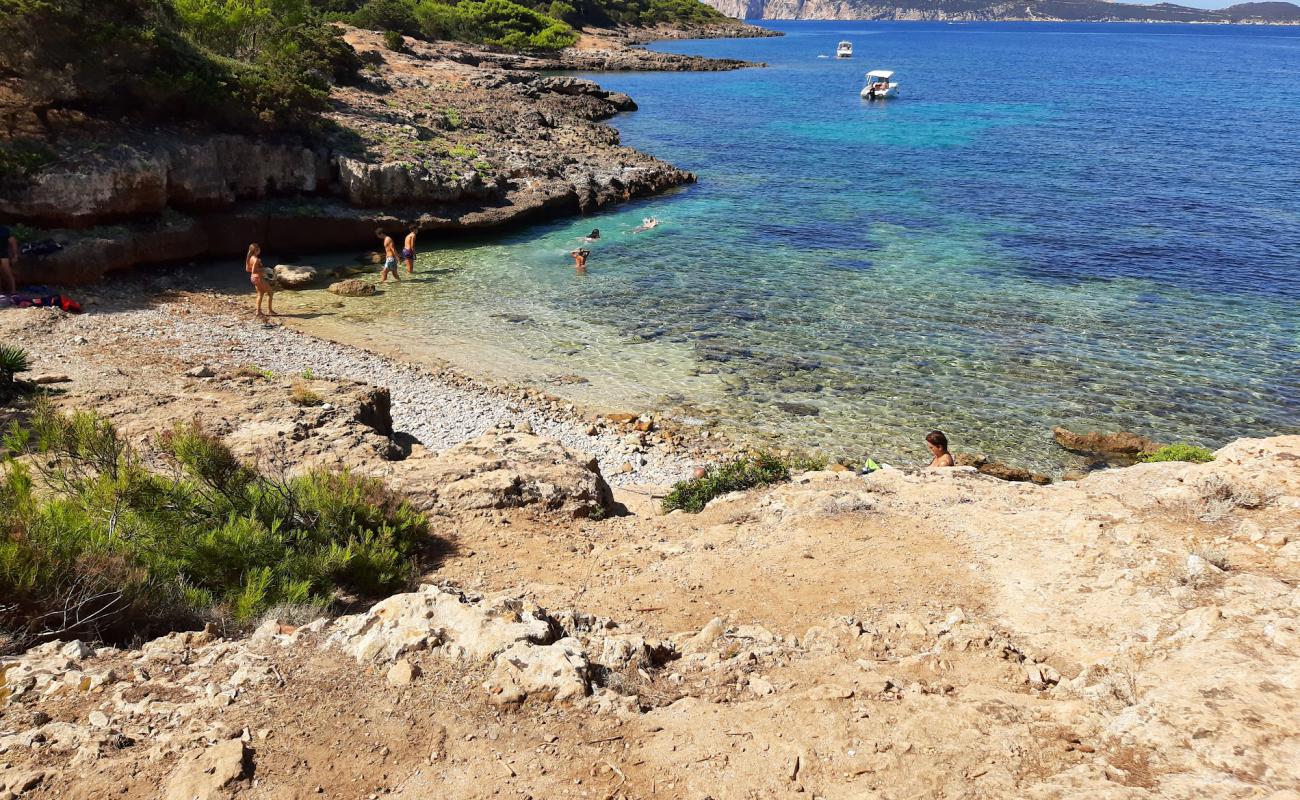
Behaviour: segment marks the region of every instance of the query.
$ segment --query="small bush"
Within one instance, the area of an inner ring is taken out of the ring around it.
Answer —
[[[247,377],[265,379],[270,379],[274,378],[274,372],[268,369],[258,367],[251,365],[242,365],[235,369],[234,374],[237,377]]]
[[[300,406],[316,406],[323,405],[324,401],[322,397],[303,382],[295,381],[291,388],[290,396],[293,403]]]
[[[13,345],[0,345],[0,394],[13,390],[16,373],[27,371],[30,367],[30,357],[23,349]]]
[[[1181,444],[1165,445],[1153,452],[1143,456],[1142,461],[1146,463],[1177,461],[1197,463],[1207,463],[1214,460],[1214,454],[1207,448],[1193,445]]]
[[[429,543],[426,519],[376,481],[346,472],[313,471],[297,478],[269,478],[239,461],[217,438],[193,424],[179,425],[158,438],[159,451],[175,467],[172,475],[149,470],[109,423],[88,412],[66,417],[38,404],[28,429],[12,428],[4,443],[12,452],[39,455],[30,465],[10,457],[0,463],[0,596],[6,599],[0,625],[21,639],[90,636],[120,640],[226,619],[246,626],[274,606],[327,608],[342,594],[377,596],[406,588],[415,574],[415,555]]]
[[[420,27],[415,14],[415,0],[369,0],[356,11],[347,17],[347,21],[356,27],[369,30],[379,30],[413,36],[420,35]]]
[[[398,52],[402,52],[406,49],[404,37],[400,32],[392,30],[388,30],[383,35],[385,47],[391,51]]]
[[[678,482],[664,499],[662,505],[665,513],[679,509],[692,513],[698,513],[714,498],[728,493],[776,483],[788,480],[792,471],[803,471],[825,468],[825,459],[800,457],[796,458],[786,458],[769,453],[761,452],[709,468],[704,476]]]

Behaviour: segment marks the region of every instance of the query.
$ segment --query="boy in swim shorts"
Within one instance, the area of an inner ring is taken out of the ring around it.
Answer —
[[[413,274],[416,240],[418,230],[413,224],[408,230],[404,243],[404,247],[402,251],[402,257],[406,263],[408,274]]]
[[[386,283],[390,272],[394,280],[400,282],[398,275],[398,256],[394,240],[382,230],[377,228],[375,232],[377,237],[382,240],[384,252],[384,260],[381,272],[381,283]]]

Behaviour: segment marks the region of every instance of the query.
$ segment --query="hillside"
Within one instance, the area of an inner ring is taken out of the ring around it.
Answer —
[[[740,19],[871,20],[1001,21],[1123,21],[1213,23],[1300,23],[1300,6],[1285,2],[1243,3],[1219,10],[1205,10],[1168,3],[1145,5],[1106,2],[1102,0],[1029,0],[1025,2],[987,2],[983,0],[903,0],[886,4],[869,0],[705,0],[727,16]]]

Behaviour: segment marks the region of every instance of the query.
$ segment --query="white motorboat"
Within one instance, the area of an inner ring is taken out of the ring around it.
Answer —
[[[868,100],[893,98],[898,96],[898,84],[892,81],[894,71],[884,70],[874,70],[866,73],[866,84],[860,92],[861,97]]]
[[[836,50],[836,58],[851,58],[853,54],[853,46],[851,42],[847,41],[840,41]]]

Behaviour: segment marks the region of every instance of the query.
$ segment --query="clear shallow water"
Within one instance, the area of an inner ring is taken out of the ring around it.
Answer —
[[[560,392],[608,406],[659,405],[689,416],[713,413],[748,434],[840,454],[921,460],[920,436],[931,427],[944,428],[959,447],[1048,470],[1065,459],[1051,442],[1050,426],[1136,430],[1158,438],[1218,445],[1237,436],[1300,432],[1300,28],[1194,26],[801,22],[771,24],[788,33],[780,39],[664,43],[661,49],[767,61],[770,68],[729,73],[592,75],[607,87],[632,94],[642,109],[614,120],[626,142],[700,174],[700,184],[602,215],[538,227],[493,241],[424,242],[417,281],[309,322],[340,335],[517,378],[586,377]],[[864,72],[874,67],[896,69],[902,98],[872,105],[857,98]],[[566,255],[583,232],[601,228],[586,276],[576,276]],[[856,43],[852,61],[823,58],[844,37]],[[663,225],[637,235],[630,230],[652,213]],[[327,307],[324,297],[307,293],[289,305]]]

